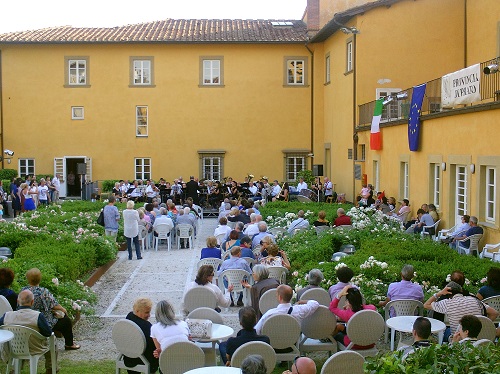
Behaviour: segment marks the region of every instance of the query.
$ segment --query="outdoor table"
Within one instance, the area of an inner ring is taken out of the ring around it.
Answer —
[[[411,333],[413,329],[413,325],[415,321],[419,316],[398,316],[387,319],[386,324],[391,330],[391,351],[395,350],[394,349],[395,332],[398,331],[406,333]],[[438,338],[439,344],[442,344],[444,333],[446,326],[443,322],[432,318],[426,318],[431,322],[431,333],[438,333]]]
[[[216,350],[215,346],[217,342],[226,340],[233,335],[234,331],[231,327],[224,325],[213,323],[212,328],[211,337],[202,339],[192,339],[196,342],[206,343],[210,342],[212,344],[212,348],[209,352],[205,352],[206,360],[205,359],[206,364],[208,363],[212,365],[216,365]]]

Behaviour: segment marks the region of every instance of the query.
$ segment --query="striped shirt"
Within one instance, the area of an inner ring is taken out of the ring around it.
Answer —
[[[431,303],[431,308],[435,311],[443,314],[447,314],[449,319],[451,332],[452,334],[456,332],[458,328],[460,319],[466,315],[484,315],[485,305],[477,298],[470,296],[465,296],[461,294],[456,294],[451,298]]]

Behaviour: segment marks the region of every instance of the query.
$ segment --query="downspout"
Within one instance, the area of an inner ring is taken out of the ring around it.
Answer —
[[[314,161],[314,79],[314,54],[312,50],[308,46],[308,42],[304,45],[309,52],[311,56],[311,74],[310,85],[311,89],[310,94],[310,144],[311,164],[311,170],[312,172]]]
[[[2,95],[3,91],[2,76],[2,52],[0,49],[0,156],[3,152],[4,148],[4,128],[3,123],[4,125],[3,116],[3,99]],[[1,164],[3,170],[4,168],[4,159],[5,158],[1,157]]]

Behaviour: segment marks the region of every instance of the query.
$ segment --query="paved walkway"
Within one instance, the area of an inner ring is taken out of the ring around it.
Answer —
[[[207,218],[201,223],[195,244],[193,249],[178,249],[174,247],[168,252],[165,240],[157,252],[153,250],[144,251],[142,260],[128,260],[128,251],[119,252],[117,261],[93,287],[99,298],[95,317],[84,318],[76,325],[75,340],[83,346],[80,351],[69,352],[67,357],[73,360],[84,359],[115,359],[117,354],[111,339],[111,330],[114,323],[119,319],[124,318],[131,309],[135,299],[142,296],[151,298],[154,304],[150,321],[154,323],[154,309],[157,302],[165,299],[172,303],[177,314],[181,316],[182,297],[187,284],[193,281],[196,275],[201,249],[205,247],[207,237],[212,235],[218,220],[214,218]],[[224,323],[234,328],[236,333],[239,329],[237,314],[239,308],[230,308],[222,312]]]

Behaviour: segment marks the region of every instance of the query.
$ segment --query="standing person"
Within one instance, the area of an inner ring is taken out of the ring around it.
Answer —
[[[120,219],[120,215],[117,207],[115,206],[116,198],[114,195],[110,195],[108,199],[108,204],[104,208],[104,218],[105,236],[112,236],[116,241],[116,238],[119,226],[118,223]]]
[[[40,185],[38,188],[38,199],[41,205],[48,205],[49,199],[49,188],[46,184],[46,182],[44,178],[43,177],[40,181]]]
[[[133,311],[128,313],[126,319],[131,321],[138,325],[145,337],[146,341],[146,346],[143,354],[150,365],[150,373],[154,373],[158,370],[159,364],[158,358],[155,358],[153,354],[156,348],[152,338],[151,337],[151,328],[152,324],[148,321],[151,315],[152,301],[148,298],[139,298],[134,302]],[[131,367],[144,364],[140,358],[130,358],[124,355],[124,362],[127,367]],[[127,370],[128,374],[136,374],[137,372],[131,370]]]
[[[67,176],[68,194],[70,196],[74,196],[75,192],[75,174],[71,170]]]
[[[54,192],[53,197],[51,200],[52,202],[57,203],[59,199],[60,189],[60,184],[61,182],[59,178],[61,176],[58,174],[56,174],[52,180],[52,185],[54,188]]]
[[[140,250],[139,237],[139,222],[140,220],[138,212],[134,208],[134,201],[130,200],[127,203],[127,208],[123,211],[124,227],[124,236],[126,237],[128,252],[128,259],[132,261],[132,241],[135,246],[136,255],[138,260],[142,259]]]

